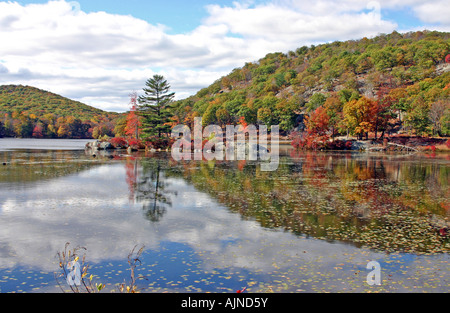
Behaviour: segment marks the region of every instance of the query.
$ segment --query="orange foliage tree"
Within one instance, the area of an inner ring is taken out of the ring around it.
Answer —
[[[136,92],[133,92],[130,96],[130,101],[131,109],[127,116],[126,121],[125,132],[126,136],[130,137],[131,138],[139,139],[140,133],[140,128],[141,124],[139,116],[136,114],[137,106],[137,99],[138,97]]]
[[[306,139],[305,137],[307,147],[315,149],[326,145],[330,138],[329,132],[329,128],[330,118],[326,110],[322,105],[313,112],[305,118],[305,123],[307,134]]]

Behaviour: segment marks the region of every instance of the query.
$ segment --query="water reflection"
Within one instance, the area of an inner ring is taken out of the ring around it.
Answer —
[[[176,196],[177,194],[176,190],[170,190],[170,185],[167,181],[165,174],[167,163],[161,158],[148,158],[142,159],[139,163],[137,157],[127,158],[126,166],[127,180],[129,187],[131,200],[142,204],[145,217],[152,222],[157,222],[162,219],[168,208],[172,206],[172,202],[170,195]]]
[[[20,185],[25,186],[32,182],[37,183],[54,179],[60,177],[78,173],[88,170],[99,163],[94,160],[87,158],[82,154],[78,152],[59,150],[16,150],[13,152],[0,152],[0,183],[2,188],[16,188]]]
[[[166,207],[170,207],[172,204],[170,199],[168,196],[169,191],[167,189],[168,185],[165,181],[164,173],[162,172],[160,159],[155,162],[145,162],[143,165],[143,173],[148,174],[142,177],[141,181],[138,184],[138,193],[137,200],[143,203],[143,209],[144,209],[146,218],[153,222],[158,222],[162,218],[166,211]],[[176,192],[172,192],[176,197]]]
[[[434,231],[448,222],[449,167],[446,159],[406,158],[344,154],[297,154],[283,157],[278,172],[262,172],[255,162],[174,162],[165,153],[124,155],[116,151],[111,158],[107,155],[94,158],[81,152],[0,152],[0,157],[10,161],[0,171],[0,291],[18,291],[14,280],[23,269],[53,273],[57,268],[54,256],[67,242],[88,247],[87,257],[95,273],[102,273],[101,280],[112,288],[114,284],[123,282],[125,270],[119,266],[135,244],[147,246],[142,271],[151,278],[147,288],[158,291],[232,291],[247,285],[255,291],[295,291],[299,290],[356,291],[366,290],[364,272],[368,260],[379,260],[386,266],[395,263],[390,274],[404,284],[388,285],[396,291],[410,290],[416,283],[413,276],[424,268],[431,267],[430,275],[422,273],[420,277],[434,277],[429,285],[448,292],[444,283],[448,278],[448,240]],[[19,280],[27,282],[27,275],[23,274]],[[438,269],[441,276],[431,274]],[[45,282],[52,286],[52,277]]]
[[[255,219],[264,227],[273,228],[281,227],[300,235],[306,235],[331,241],[350,242],[358,246],[365,246],[387,252],[435,253],[449,251],[448,237],[439,236],[438,230],[449,226],[448,222],[449,176],[450,167],[445,159],[431,161],[419,158],[380,156],[322,153],[297,153],[291,157],[282,159],[278,172],[263,173],[250,163],[246,165],[220,162],[183,163],[180,175],[198,189],[209,194],[232,211],[237,212],[246,218]]]

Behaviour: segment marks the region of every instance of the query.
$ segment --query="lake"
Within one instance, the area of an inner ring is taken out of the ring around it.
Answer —
[[[147,293],[174,292],[234,292],[245,287],[250,292],[450,292],[449,236],[438,232],[448,225],[450,196],[450,161],[448,155],[420,154],[413,155],[330,152],[297,152],[285,147],[282,151],[279,169],[274,172],[262,172],[257,162],[200,161],[176,162],[165,152],[128,154],[123,151],[103,152],[94,157],[82,149],[87,141],[0,139],[0,292],[63,292],[55,280],[55,273],[61,273],[57,253],[63,251],[66,243],[73,247],[81,246],[94,282],[105,284],[104,294],[118,290],[119,284],[130,281],[130,269],[127,257],[134,247],[144,247],[136,272],[138,288]],[[377,261],[381,268],[381,285],[369,285],[366,278],[372,271],[366,267],[370,261]],[[64,281],[61,286],[65,290],[71,290]]]

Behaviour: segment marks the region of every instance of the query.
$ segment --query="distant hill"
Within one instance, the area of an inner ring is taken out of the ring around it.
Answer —
[[[364,97],[380,101],[390,95],[393,104],[389,109],[398,116],[399,124],[398,129],[419,134],[450,134],[450,114],[448,110],[450,95],[450,63],[450,32],[419,31],[402,34],[395,32],[371,38],[300,47],[294,51],[271,53],[257,61],[249,62],[200,91],[195,95],[177,102],[176,118],[183,123],[190,123],[195,116],[202,116],[204,124],[217,124],[238,123],[244,119],[246,123],[253,124],[280,125],[281,130],[286,133],[304,128],[303,119],[320,107],[325,107],[330,118],[343,121],[346,117],[343,111],[344,105],[350,101]],[[432,106],[438,101],[445,111],[431,117]],[[348,131],[348,126],[335,124],[333,130],[341,129],[340,134]],[[329,111],[329,106],[336,98],[334,111]]]
[[[74,100],[69,99],[51,92],[28,86],[16,85],[4,85],[0,87],[0,112],[11,113],[15,111],[22,112],[26,112],[37,116],[41,116],[50,113],[60,116],[71,116],[83,120],[89,120],[98,116],[113,116],[117,114],[113,113],[109,113]]]
[[[18,85],[4,85],[0,87],[0,137],[16,137],[57,138],[97,138],[105,135],[114,136],[114,132],[115,120],[122,116],[116,113],[107,112],[61,96],[54,93],[42,90],[34,87]]]

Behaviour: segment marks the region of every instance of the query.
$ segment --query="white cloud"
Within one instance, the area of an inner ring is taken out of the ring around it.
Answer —
[[[252,1],[236,2],[230,7],[207,5],[207,15],[202,24],[189,33],[170,35],[166,26],[153,24],[129,15],[120,15],[103,12],[86,13],[71,2],[60,0],[43,4],[21,5],[16,2],[0,2],[0,68],[0,84],[16,83],[36,86],[108,110],[128,110],[128,96],[132,90],[141,91],[146,80],[157,72],[166,76],[178,98],[183,98],[210,84],[233,69],[260,58],[270,52],[286,52],[304,45],[329,41],[353,39],[391,32],[398,26],[394,22],[383,20],[380,13],[385,8],[400,8],[406,5],[415,6],[418,16],[425,22],[448,23],[448,17],[434,15],[438,9],[444,13],[445,1],[436,1],[437,7],[415,0],[370,2],[351,0],[336,1],[276,0],[262,4],[252,4]]]
[[[445,12],[449,12],[450,8],[450,3],[446,0],[439,0],[437,1],[431,1],[420,3],[414,10],[419,18],[423,21],[427,23],[437,23],[442,24],[450,28],[450,13],[445,14]]]
[[[219,39],[226,36],[226,31],[218,27],[200,27],[189,35],[167,35],[164,26],[152,25],[145,21],[129,16],[114,15],[103,12],[89,14],[74,10],[70,3],[63,1],[52,1],[47,4],[22,6],[15,2],[0,2],[0,41],[8,44],[0,45],[0,54],[2,58],[1,73],[0,84],[15,83],[26,84],[49,90],[79,100],[89,100],[88,103],[105,109],[128,110],[128,95],[132,90],[141,89],[147,79],[157,72],[165,72],[174,89],[182,95],[187,96],[211,83],[220,76],[226,74],[229,67],[234,65],[230,57],[222,59],[227,53],[231,54],[233,48],[232,39]]]

